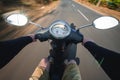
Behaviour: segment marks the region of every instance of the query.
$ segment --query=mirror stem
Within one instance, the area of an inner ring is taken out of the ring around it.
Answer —
[[[88,24],[86,25],[85,25],[77,29],[78,30],[88,27],[92,26],[94,24]]]
[[[31,21],[29,21],[29,23],[34,25],[40,28],[42,28],[40,25]]]

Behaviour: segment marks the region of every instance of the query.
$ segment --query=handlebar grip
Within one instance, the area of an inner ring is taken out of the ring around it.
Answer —
[[[71,30],[71,33],[68,38],[68,41],[72,42],[76,44],[83,41],[83,35],[78,31],[80,30],[74,31],[76,30]]]
[[[35,35],[35,39],[39,39],[41,42],[46,41],[51,38],[50,37],[50,36],[48,32],[46,32],[42,34],[40,33]]]

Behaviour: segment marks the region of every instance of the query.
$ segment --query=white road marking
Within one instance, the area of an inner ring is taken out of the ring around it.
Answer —
[[[72,3],[72,7],[75,7],[74,3],[73,5]]]
[[[77,11],[88,21],[90,20],[78,9]]]

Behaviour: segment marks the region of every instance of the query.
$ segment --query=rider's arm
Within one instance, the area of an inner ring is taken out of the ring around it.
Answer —
[[[116,79],[120,79],[119,75],[120,71],[120,65],[118,65],[120,60],[120,54],[113,51],[107,49],[100,46],[99,46],[93,42],[92,41],[88,41],[84,43],[84,47],[85,47],[89,50],[87,51],[91,51],[90,52],[100,64],[101,66],[109,76],[110,78],[115,80]]]
[[[62,79],[63,80],[83,80],[81,78],[80,71],[78,66],[74,60],[70,60],[72,61],[68,62],[64,73]]]
[[[34,40],[29,36],[25,36],[27,37],[23,37],[12,40],[5,41],[1,41],[0,44],[0,68],[4,67],[12,58],[18,54],[18,52],[28,44],[32,42]]]
[[[110,59],[111,62],[111,60],[115,61],[116,59],[116,61],[120,60],[120,54],[111,50],[104,48],[100,46],[99,46],[93,42],[89,41],[85,43],[84,46],[85,47],[89,50],[92,55],[99,61],[103,58],[106,59]]]

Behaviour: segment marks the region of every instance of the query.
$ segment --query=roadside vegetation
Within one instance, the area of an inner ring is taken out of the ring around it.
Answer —
[[[101,6],[106,7],[110,9],[115,10],[120,12],[120,0],[83,0],[88,2],[89,2],[97,6]],[[82,1],[82,0],[78,0],[81,1]]]
[[[120,0],[88,0],[89,2],[96,5],[97,6],[103,6],[108,8],[111,9],[118,11],[120,11]]]
[[[84,5],[85,6],[92,9],[93,10],[102,14],[103,15],[111,16],[115,17],[120,20],[120,0],[74,0],[77,2]]]

